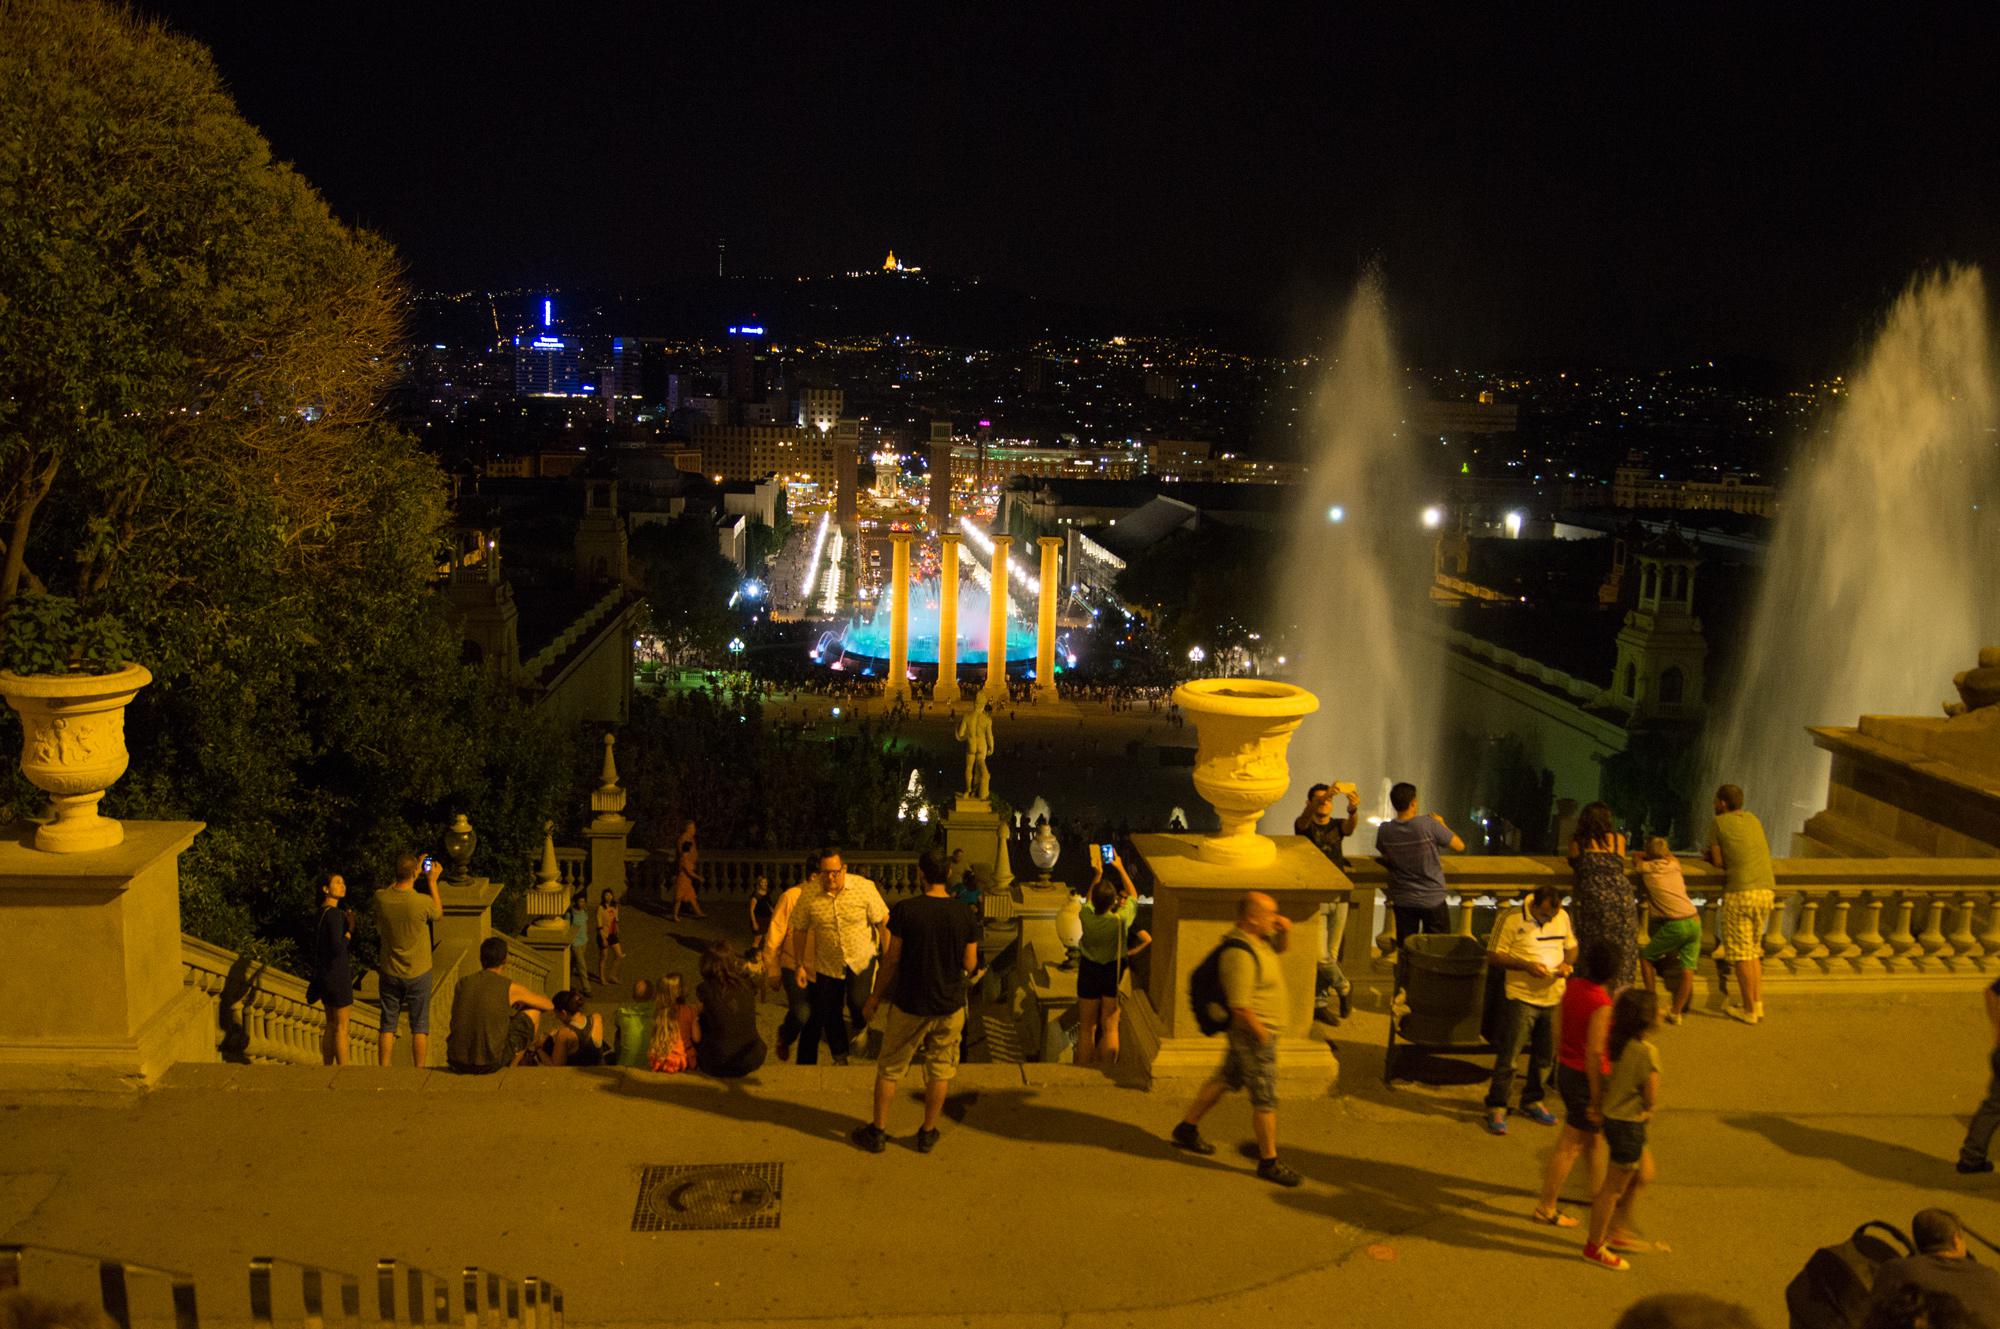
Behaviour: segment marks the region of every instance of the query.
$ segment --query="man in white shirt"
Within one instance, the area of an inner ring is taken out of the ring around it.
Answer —
[[[1524,1043],[1529,1048],[1529,1069],[1520,1094],[1520,1113],[1541,1125],[1554,1125],[1555,1117],[1542,1105],[1555,1059],[1556,1017],[1568,976],[1579,951],[1569,916],[1563,908],[1563,888],[1544,884],[1517,908],[1509,907],[1497,920],[1489,940],[1488,964],[1506,971],[1505,994],[1495,1021],[1495,1065],[1486,1101],[1485,1129],[1493,1135],[1507,1134],[1508,1105],[1518,1058]]]
[[[846,872],[840,851],[828,848],[815,855],[812,874],[792,912],[793,952],[800,958],[794,985],[809,989],[811,1015],[798,1041],[798,1065],[816,1065],[818,1047],[823,1037],[832,1053],[835,1066],[848,1064],[849,1037],[844,1016],[851,1014],[858,1033],[867,1027],[861,1010],[871,993],[875,960],[884,945],[888,909],[873,881]]]

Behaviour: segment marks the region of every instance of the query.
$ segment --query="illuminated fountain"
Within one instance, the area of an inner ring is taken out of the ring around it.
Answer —
[[[1301,728],[1291,746],[1291,764],[1305,784],[1352,779],[1362,791],[1364,814],[1386,816],[1388,784],[1409,779],[1436,800],[1444,666],[1443,650],[1424,634],[1435,528],[1443,521],[1442,508],[1426,507],[1432,487],[1420,469],[1415,442],[1402,426],[1405,398],[1379,279],[1372,275],[1362,281],[1349,306],[1329,371],[1314,401],[1309,477],[1290,519],[1291,538],[1275,601],[1293,644],[1293,678],[1325,701],[1327,711]],[[1284,804],[1267,814],[1267,831],[1284,834],[1298,808]]]
[[[885,592],[868,617],[852,619],[838,641],[821,651],[829,663],[844,657],[846,669],[883,668],[890,657],[892,619],[891,598]],[[913,666],[935,667],[939,658],[940,632],[940,582],[934,578],[917,582],[912,586],[907,657]],[[968,578],[961,582],[958,607],[957,662],[961,669],[969,664],[984,667],[988,658],[989,600],[984,584]],[[1035,644],[1031,626],[1023,622],[1019,606],[1009,601],[1007,663],[1025,666],[1032,664]]]
[[[1840,402],[1830,433],[1807,442],[1785,487],[1739,672],[1711,738],[1698,807],[1719,782],[1740,783],[1780,852],[1826,797],[1829,758],[1805,740],[1807,726],[1852,725],[1857,714],[1936,714],[1941,684],[2000,636],[2000,535],[1993,508],[2000,499],[2000,455],[1987,298],[1978,269],[1954,268],[1917,279],[1896,302]]]

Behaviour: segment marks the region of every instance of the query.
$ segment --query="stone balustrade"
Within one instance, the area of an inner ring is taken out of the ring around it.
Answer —
[[[2000,858],[1797,858],[1774,860],[1777,905],[1763,940],[1766,977],[1779,980],[1894,978],[1970,980],[2000,971]],[[1496,914],[1545,883],[1573,886],[1568,860],[1552,857],[1455,856],[1443,860],[1459,934],[1484,936]],[[1394,934],[1378,898],[1387,875],[1378,861],[1354,857],[1348,875],[1354,886],[1341,957],[1350,977],[1387,979]],[[1701,910],[1704,960],[1715,952],[1724,873],[1698,859],[1681,860],[1690,895]],[[1634,871],[1634,906],[1643,940],[1647,914]]]
[[[211,1017],[202,1025],[202,1047],[186,1047],[181,1060],[209,1061],[222,1060],[269,1064],[320,1065],[326,1016],[322,1005],[306,1000],[307,980],[183,934],[181,951],[184,986],[205,1000]],[[349,1019],[350,1060],[358,1063],[375,1061],[379,1047],[379,1011],[373,1004],[356,1001]]]
[[[804,848],[792,850],[755,851],[745,850],[702,851],[699,868],[704,880],[701,893],[748,896],[758,875],[768,876],[775,894],[803,881],[810,870],[806,862],[813,850]],[[871,879],[885,895],[915,893],[919,890],[916,865],[919,854],[915,851],[841,850],[848,871]],[[671,895],[671,855],[666,858],[665,889]]]

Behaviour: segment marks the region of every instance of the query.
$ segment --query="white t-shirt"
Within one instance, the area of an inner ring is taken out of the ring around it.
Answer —
[[[1538,923],[1533,917],[1527,901],[1501,915],[1488,946],[1489,952],[1526,962],[1539,961],[1553,971],[1563,963],[1567,952],[1577,945],[1568,912],[1561,908],[1547,924]],[[1566,980],[1553,974],[1544,979],[1524,970],[1507,969],[1504,989],[1510,999],[1545,1007],[1559,1002],[1563,995]]]

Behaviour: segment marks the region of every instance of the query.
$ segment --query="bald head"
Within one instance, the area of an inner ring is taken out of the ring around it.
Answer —
[[[1237,925],[1245,931],[1261,937],[1268,937],[1273,928],[1278,909],[1277,903],[1273,897],[1263,892],[1253,891],[1245,894],[1239,904],[1237,915]]]

